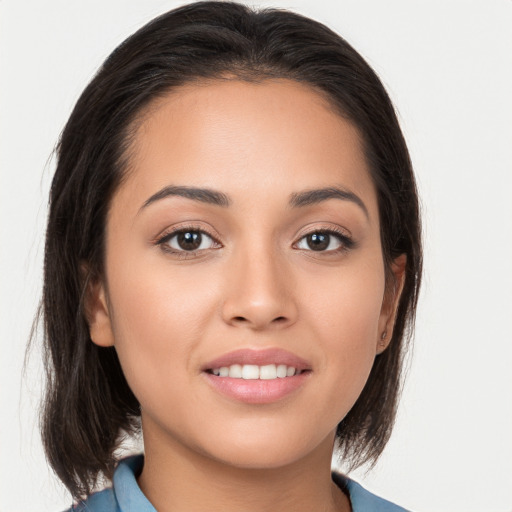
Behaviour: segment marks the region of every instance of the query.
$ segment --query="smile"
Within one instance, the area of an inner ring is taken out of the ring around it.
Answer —
[[[284,364],[270,364],[261,366],[250,364],[235,364],[212,369],[211,372],[215,376],[249,380],[255,380],[259,379],[264,380],[270,380],[295,376],[300,374],[302,371],[292,366],[288,366]]]
[[[202,367],[202,374],[213,390],[231,400],[248,404],[268,404],[280,401],[297,392],[309,381],[312,373],[312,368],[311,364],[298,356],[285,350],[274,348],[256,350],[252,349],[242,349],[231,352],[211,361]]]

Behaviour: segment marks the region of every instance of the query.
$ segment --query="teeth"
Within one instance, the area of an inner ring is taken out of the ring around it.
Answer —
[[[242,375],[241,377],[246,380],[258,379],[259,377],[259,367],[256,365],[243,365],[242,368]]]
[[[298,370],[294,367],[281,364],[282,365],[271,364],[262,366],[254,365],[246,365],[234,364],[228,367],[213,368],[210,373],[220,377],[240,378],[248,380],[255,380],[259,379],[264,380],[272,380],[278,378],[282,378],[289,377],[300,374],[302,370]]]
[[[267,380],[276,379],[277,377],[277,369],[275,364],[269,364],[271,365],[261,366],[259,370],[259,378],[263,380]]]
[[[282,378],[294,375],[295,371],[295,368],[289,366],[290,370],[290,375],[288,375],[288,367],[285,365],[278,365],[277,368],[277,377]]]
[[[234,378],[242,378],[242,366],[237,364],[233,365],[229,368],[229,377]]]

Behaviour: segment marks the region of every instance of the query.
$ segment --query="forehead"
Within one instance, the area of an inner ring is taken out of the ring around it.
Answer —
[[[358,129],[334,109],[324,96],[307,86],[290,80],[267,80],[257,83],[234,80],[216,80],[210,82],[183,86],[154,101],[138,122],[130,151],[130,171],[123,187],[128,187],[137,196],[149,196],[157,190],[170,184],[199,186],[236,192],[268,195],[272,192],[338,185],[348,188],[372,201],[375,194]]]

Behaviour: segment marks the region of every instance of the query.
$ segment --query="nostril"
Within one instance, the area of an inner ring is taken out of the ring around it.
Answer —
[[[273,319],[272,323],[285,323],[287,320],[288,319],[284,316],[280,316]],[[248,319],[242,316],[235,316],[237,317],[233,317],[233,321],[238,322],[248,322]]]

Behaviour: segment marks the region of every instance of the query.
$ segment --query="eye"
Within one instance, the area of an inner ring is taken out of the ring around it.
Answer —
[[[181,230],[174,231],[162,237],[158,242],[165,250],[176,253],[177,252],[183,253],[187,251],[191,253],[204,250],[215,248],[221,245],[209,235],[203,231],[198,229],[179,229]]]
[[[315,251],[318,252],[339,252],[351,248],[353,245],[353,241],[347,236],[341,233],[329,230],[321,230],[312,232],[301,238],[296,245],[298,249]]]

